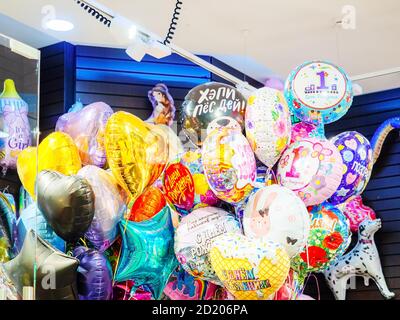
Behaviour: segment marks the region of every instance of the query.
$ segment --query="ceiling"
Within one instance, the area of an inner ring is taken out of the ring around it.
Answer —
[[[185,0],[173,43],[195,53],[212,55],[261,81],[274,75],[284,80],[293,68],[307,60],[322,59],[331,61],[341,66],[352,76],[400,67],[400,0],[367,1],[363,0],[335,0],[325,1],[305,0],[282,0],[278,1],[266,0]],[[36,5],[32,6],[32,0],[13,0],[11,6],[9,1],[0,1],[0,23],[2,27],[0,31],[36,47],[40,47],[62,40],[80,44],[123,47],[125,44],[79,7],[74,0],[35,0]],[[96,0],[101,4],[111,9],[116,14],[122,15],[148,30],[164,37],[167,31],[176,0]],[[57,18],[67,19],[75,24],[75,30],[59,33],[42,29],[42,7],[49,4],[54,6]],[[359,81],[366,93],[400,86],[400,72],[387,76]],[[342,18],[342,6],[352,4],[356,11],[356,25],[354,30],[344,30],[336,22]],[[32,32],[25,32],[33,27]]]

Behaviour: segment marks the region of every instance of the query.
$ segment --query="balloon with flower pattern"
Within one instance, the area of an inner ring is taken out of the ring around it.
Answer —
[[[337,189],[342,178],[343,162],[339,152],[335,145],[327,140],[312,138],[306,138],[291,144],[287,150],[283,153],[278,165],[278,181],[284,186],[294,191],[304,202],[307,206],[321,203],[330,197]]]
[[[291,125],[290,114],[286,101],[283,95],[280,91],[270,88],[264,87],[257,90],[249,97],[245,117],[246,136],[249,141],[251,146],[257,157],[260,161],[270,168],[276,163],[288,144],[290,140]]]

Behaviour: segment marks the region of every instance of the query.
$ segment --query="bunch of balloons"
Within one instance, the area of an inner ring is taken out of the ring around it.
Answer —
[[[270,87],[258,89],[246,99],[235,87],[214,82],[194,87],[186,96],[180,115],[182,126],[193,146],[186,151],[174,132],[168,126],[146,122],[133,115],[122,111],[114,112],[106,103],[98,102],[87,106],[77,105],[58,120],[55,132],[44,138],[38,147],[28,147],[20,152],[17,159],[18,176],[26,190],[18,220],[13,220],[6,199],[0,231],[2,265],[0,272],[1,284],[7,287],[10,297],[21,296],[22,285],[33,284],[33,272],[17,267],[20,261],[37,262],[40,277],[44,276],[46,264],[50,263],[63,281],[46,290],[36,281],[37,299],[118,299],[129,300],[152,299],[305,299],[303,292],[306,277],[311,272],[323,271],[347,250],[351,239],[350,225],[354,231],[365,217],[376,217],[362,203],[360,195],[368,183],[374,161],[374,148],[364,136],[354,131],[344,132],[329,140],[324,137],[324,125],[336,121],[346,113],[352,102],[351,83],[344,71],[328,62],[314,61],[302,65],[292,72],[286,83],[284,93]],[[292,125],[291,114],[296,115],[302,122]],[[353,217],[358,208],[364,208],[362,216]],[[34,254],[35,240],[40,254]]]

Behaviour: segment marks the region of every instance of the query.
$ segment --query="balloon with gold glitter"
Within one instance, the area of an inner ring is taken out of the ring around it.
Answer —
[[[284,248],[280,245],[269,240],[249,238],[240,234],[233,234],[227,233],[216,238],[213,243],[210,253],[211,264],[220,280],[228,291],[238,300],[265,300],[271,297],[284,283],[290,270],[290,259]]]
[[[155,182],[164,169],[168,159],[168,140],[161,134],[159,130],[155,129],[155,125],[148,124],[137,117],[127,112],[119,111],[112,115],[107,122],[106,126],[105,143],[106,153],[108,162],[113,174],[119,183],[131,196],[134,201],[142,192],[148,186]]]

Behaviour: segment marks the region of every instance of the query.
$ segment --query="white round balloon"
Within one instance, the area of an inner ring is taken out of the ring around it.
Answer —
[[[292,257],[300,253],[306,244],[308,238],[310,227],[310,218],[306,207],[302,200],[290,189],[277,185],[271,185],[260,189],[250,196],[244,211],[243,218],[243,224],[244,234],[249,237],[264,238],[279,243],[284,246],[289,256]]]

